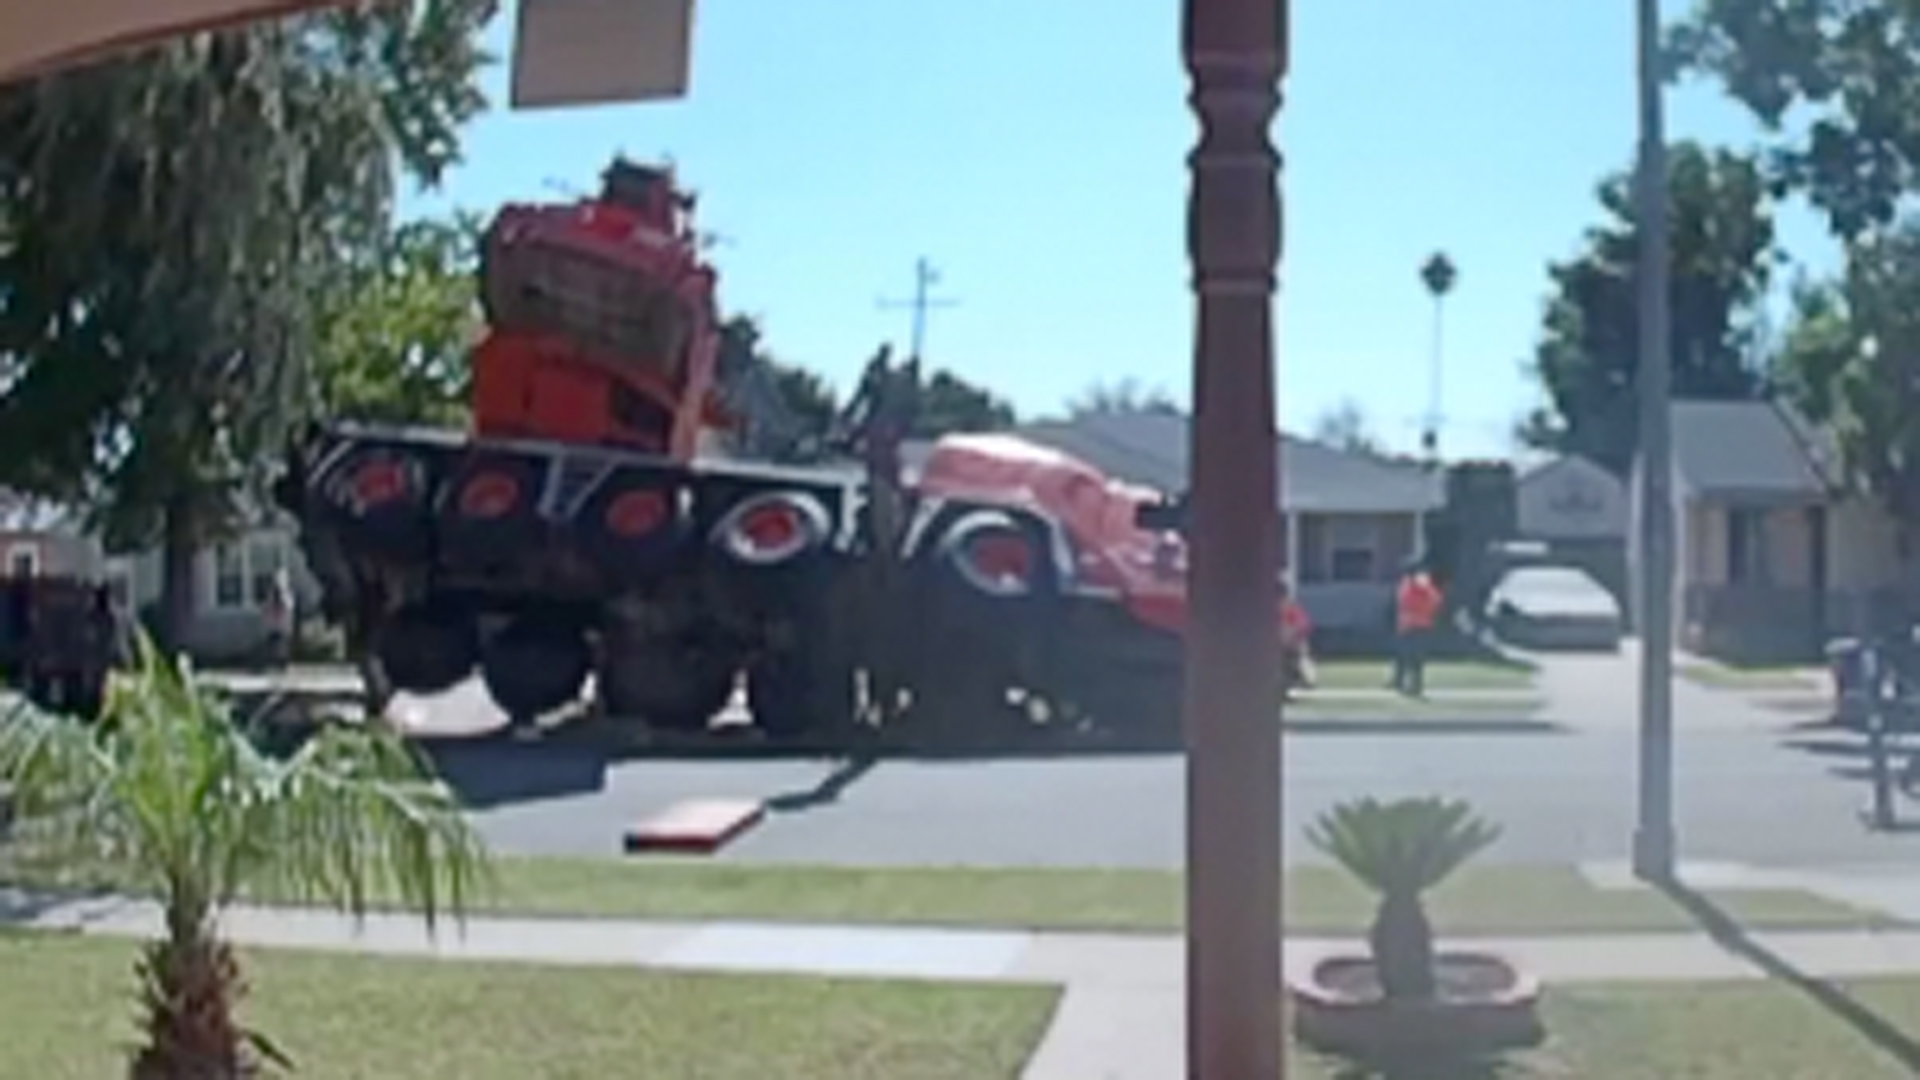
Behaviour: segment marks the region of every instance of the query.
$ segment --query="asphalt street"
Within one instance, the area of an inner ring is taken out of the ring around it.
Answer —
[[[1184,761],[1177,755],[964,760],[886,760],[858,773],[824,760],[604,760],[575,745],[439,743],[443,766],[475,803],[479,827],[499,850],[531,854],[607,854],[619,851],[622,830],[682,799],[747,798],[771,802],[769,819],[718,856],[727,859],[808,863],[1177,866],[1183,855]],[[1630,849],[1638,778],[1636,667],[1631,655],[1548,659],[1539,680],[1555,730],[1506,733],[1299,733],[1285,742],[1286,858],[1313,860],[1301,832],[1314,815],[1344,798],[1438,793],[1466,798],[1505,830],[1490,858],[1521,863],[1625,859]],[[1800,717],[1682,682],[1674,687],[1676,819],[1686,857],[1811,868],[1909,863],[1920,853],[1920,833],[1873,834],[1859,820],[1868,790],[1847,738],[1796,729]],[[471,685],[439,700],[407,703],[410,722],[447,730],[483,729],[494,721],[483,691]],[[1906,808],[1919,821],[1920,803]]]
[[[1177,755],[965,760],[886,760],[858,773],[824,760],[640,760],[608,764],[576,747],[490,744],[447,749],[444,764],[476,800],[479,826],[500,850],[533,854],[603,854],[618,851],[622,830],[684,798],[748,798],[772,802],[769,819],[719,856],[728,859],[808,863],[1177,866],[1183,856],[1184,761]],[[1630,849],[1639,773],[1634,657],[1549,659],[1539,681],[1556,731],[1502,734],[1299,734],[1285,742],[1286,857],[1313,860],[1301,831],[1318,812],[1348,797],[1439,793],[1466,798],[1505,830],[1490,858],[1522,863],[1625,859]],[[1868,790],[1845,738],[1797,730],[1798,717],[1683,683],[1675,688],[1675,777],[1677,822],[1686,856],[1776,866],[1822,867],[1910,862],[1920,851],[1920,834],[1870,834],[1858,820]],[[467,714],[486,705],[477,692],[467,691],[423,709]]]
[[[729,859],[857,864],[957,864],[1173,867],[1183,858],[1183,761],[1176,756],[980,761],[887,761],[852,779],[833,797],[814,803],[807,795],[835,776],[833,763],[812,761],[632,762],[604,769],[570,751],[531,750],[514,772],[526,795],[553,794],[502,803],[477,812],[485,835],[502,850],[525,853],[601,854],[617,851],[621,829],[681,799],[705,797],[772,799],[780,809],[721,856]],[[1467,798],[1506,831],[1491,858],[1524,863],[1626,858],[1634,819],[1637,749],[1630,731],[1616,730],[1521,736],[1306,735],[1287,739],[1284,806],[1289,860],[1311,860],[1299,831],[1317,812],[1346,797],[1443,793]],[[1912,860],[1920,852],[1913,837],[1869,835],[1855,817],[1866,793],[1863,782],[1834,775],[1835,760],[1780,746],[1777,737],[1716,729],[1677,737],[1677,817],[1686,855],[1778,866],[1823,866]]]

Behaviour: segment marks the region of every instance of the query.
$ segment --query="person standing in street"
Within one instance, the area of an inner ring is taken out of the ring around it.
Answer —
[[[1393,689],[1407,696],[1418,697],[1424,695],[1424,669],[1434,630],[1444,599],[1443,594],[1423,564],[1417,562],[1409,565],[1397,585],[1395,599],[1396,644],[1392,681]]]

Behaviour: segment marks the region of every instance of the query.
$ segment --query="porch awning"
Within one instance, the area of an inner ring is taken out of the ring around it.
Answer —
[[[685,95],[689,81],[693,0],[521,0],[512,60],[511,105],[528,108],[670,99]],[[338,6],[340,0],[72,0],[52,5],[40,0],[0,1],[0,82],[30,78],[157,43],[182,34],[221,29]]]

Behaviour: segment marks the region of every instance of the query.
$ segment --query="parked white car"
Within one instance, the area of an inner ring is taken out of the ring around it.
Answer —
[[[1572,566],[1531,566],[1510,570],[1490,593],[1486,611],[1496,636],[1521,648],[1603,651],[1618,650],[1624,633],[1623,616],[1617,599],[1588,572]]]

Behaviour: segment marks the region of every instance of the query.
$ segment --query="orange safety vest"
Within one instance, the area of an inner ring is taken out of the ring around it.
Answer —
[[[1428,575],[1423,573],[1411,575],[1403,579],[1397,591],[1397,627],[1402,631],[1430,629],[1437,619],[1443,599],[1440,591]]]
[[[1301,644],[1311,635],[1311,621],[1305,609],[1295,601],[1289,600],[1284,603],[1282,611],[1282,646],[1292,647]]]

